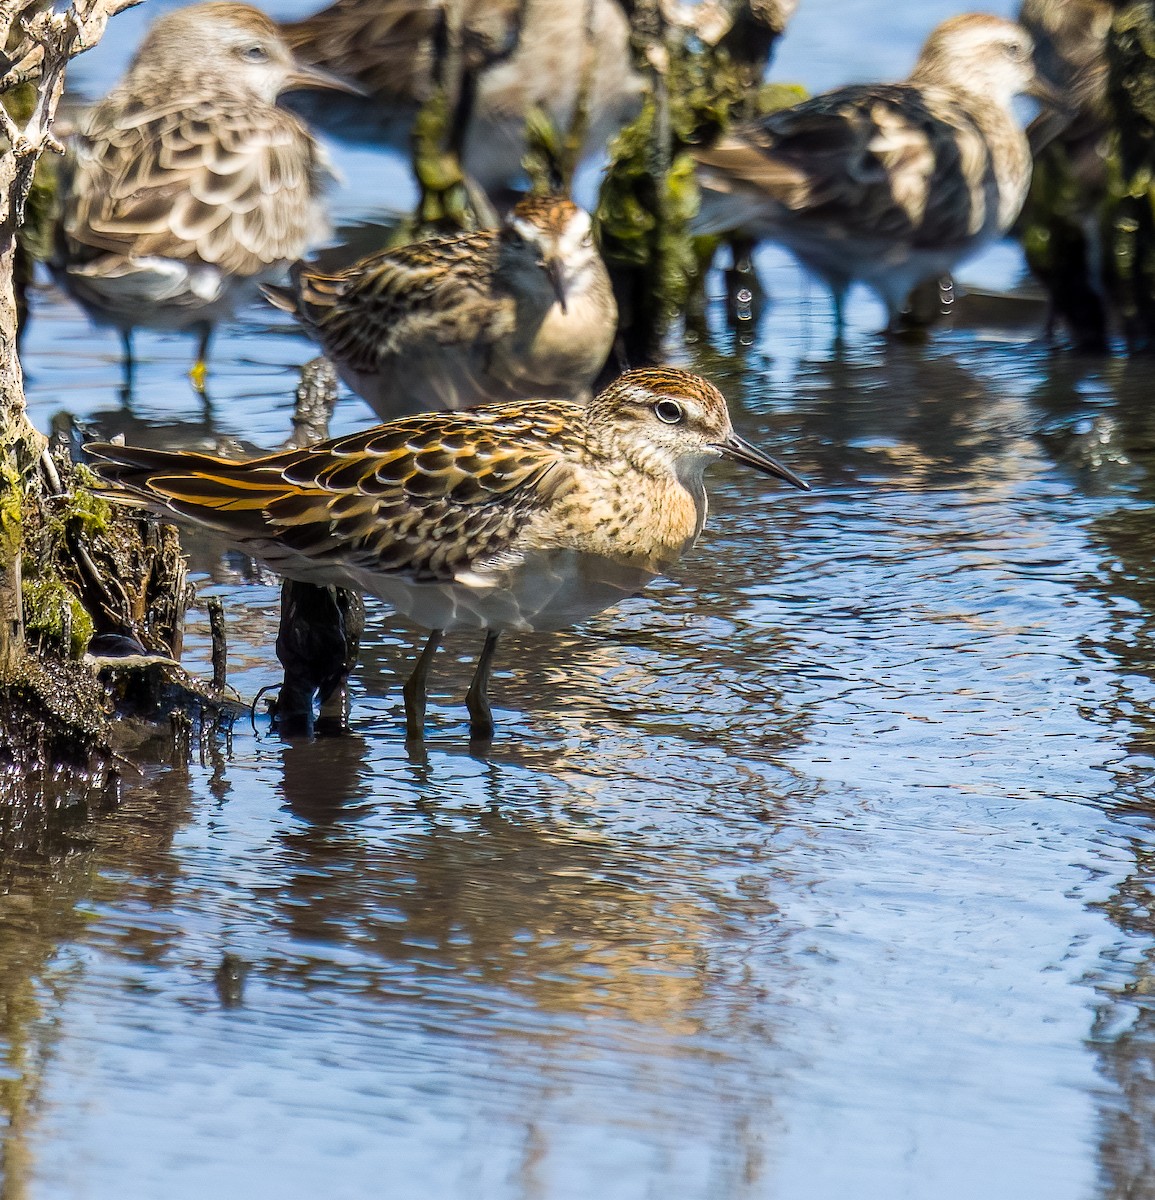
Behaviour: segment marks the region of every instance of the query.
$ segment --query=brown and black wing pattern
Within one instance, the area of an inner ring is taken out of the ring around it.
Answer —
[[[374,372],[396,355],[417,353],[437,346],[486,345],[511,332],[517,320],[513,299],[494,292],[493,280],[497,256],[497,234],[491,230],[445,238],[436,238],[384,251],[363,260],[337,275],[325,275],[301,269],[295,272],[292,288],[266,287],[264,292],[275,305],[294,313],[334,361],[358,371]]]
[[[190,107],[147,107],[129,94],[114,94],[95,109],[77,145],[74,182],[63,224],[71,259],[85,262],[104,254],[126,257],[157,256],[216,266],[229,275],[256,276],[277,264],[298,259],[315,233],[309,226],[328,170],[307,130],[294,115],[270,105],[256,114],[242,100],[201,102]]]
[[[276,548],[307,558],[314,571],[327,565],[400,576],[413,582],[445,582],[475,568],[516,554],[517,537],[527,520],[553,497],[566,481],[565,446],[579,435],[581,409],[565,403],[542,402],[534,405],[497,405],[479,410],[406,418],[317,446],[239,462],[205,455],[102,444],[91,446],[97,472],[110,486],[109,497],[136,503],[215,529],[277,566]]]
[[[781,206],[795,219],[846,237],[892,240],[935,247],[962,239],[981,227],[983,214],[974,211],[975,188],[981,194],[992,167],[984,134],[962,106],[940,91],[931,93],[912,85],[846,86],[734,130],[716,145],[694,152],[700,164],[735,187],[752,191]]]
[[[304,20],[283,24],[282,31],[299,58],[356,81],[369,95],[386,104],[417,106],[432,96],[438,77],[447,6],[443,0],[339,0]],[[514,46],[520,29],[524,0],[467,0],[458,5],[465,70],[476,71],[508,54]]]

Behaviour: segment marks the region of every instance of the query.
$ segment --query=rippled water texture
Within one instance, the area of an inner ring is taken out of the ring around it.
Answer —
[[[738,348],[713,304],[714,337],[674,351],[726,388],[741,432],[772,449],[816,484],[805,497],[721,465],[708,534],[672,579],[572,634],[508,640],[492,684],[500,732],[488,755],[470,754],[462,700],[476,642],[452,638],[434,673],[427,756],[404,752],[399,687],[417,639],[372,607],[348,738],[284,743],[259,724],[205,744],[191,768],[148,767],[118,810],[74,827],[63,842],[0,864],[0,1133],[5,1145],[3,1200],[247,1197],[609,1199],[1155,1197],[1155,1060],[1151,672],[1155,590],[1149,364],[1070,361],[1028,340],[1039,309],[1023,303],[1025,327],[966,322],[921,347],[879,345],[880,310],[860,297],[845,357],[832,359],[827,297],[773,249],[759,259],[774,300],[751,347]],[[135,409],[120,410],[117,344],[45,287],[28,349],[32,412],[42,428],[64,407],[107,432],[192,441],[209,431],[184,379],[191,343],[144,333]],[[861,73],[901,74],[924,31],[948,6],[805,1],[780,74],[824,86]],[[220,340],[213,369],[214,431],[274,446],[287,432],[294,372],[309,346],[275,315],[255,308]],[[207,543],[190,543],[202,595],[221,594],[231,619],[233,681],[247,696],[275,680],[276,587]],[[401,167],[367,152],[343,153],[342,220],[370,216],[411,196]],[[154,4],[120,22],[121,40],[79,73],[99,91]],[[1018,254],[1003,247],[969,269],[968,279],[1000,286],[1017,278]],[[193,665],[208,662],[202,608],[189,637]],[[368,409],[347,400],[336,429],[366,425]]]

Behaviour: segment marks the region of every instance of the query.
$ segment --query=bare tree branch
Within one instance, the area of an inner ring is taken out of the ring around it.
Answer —
[[[17,311],[14,283],[17,240],[37,163],[43,153],[62,149],[51,131],[70,59],[99,42],[110,18],[139,0],[75,0],[63,11],[53,11],[52,0],[0,0],[0,95],[24,83],[27,94],[0,103],[0,502],[6,514],[22,514],[29,490],[34,491],[33,472],[45,442],[26,417],[22,367],[17,351]],[[24,654],[21,596],[21,525],[19,519],[8,519],[0,542],[0,678],[10,678]]]
[[[79,0],[62,14],[44,10],[41,0],[0,0],[0,45],[8,47],[4,55],[8,64],[0,76],[0,94],[40,77],[45,59],[59,68],[99,42],[111,17],[142,2],[138,0]],[[19,25],[19,40],[13,45],[13,28]]]

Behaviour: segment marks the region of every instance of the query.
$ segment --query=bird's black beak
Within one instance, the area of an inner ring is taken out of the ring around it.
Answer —
[[[563,262],[558,256],[546,258],[544,268],[563,314],[567,312],[567,281]]]
[[[1072,100],[1061,92],[1057,86],[1040,73],[1036,72],[1025,94],[1039,100],[1048,107],[1069,117],[1074,115],[1074,109]]]
[[[802,490],[809,491],[811,487],[803,480],[788,468],[732,432],[725,441],[714,444],[714,448],[727,457],[752,467],[762,472],[779,478]]]
[[[320,68],[304,64],[297,61],[282,86],[282,91],[307,90],[315,89],[335,91],[366,98],[367,93],[357,85],[342,77]]]

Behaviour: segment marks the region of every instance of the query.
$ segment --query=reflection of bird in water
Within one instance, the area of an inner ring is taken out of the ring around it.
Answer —
[[[1108,344],[1108,308],[1103,280],[1100,207],[1106,196],[1108,181],[1104,143],[1109,129],[1107,42],[1114,6],[1107,0],[1024,0],[1018,17],[1035,39],[1035,62],[1040,73],[1064,95],[1064,109],[1043,111],[1027,129],[1036,158],[1035,184],[1024,214],[1027,260],[1049,290],[1056,315],[1064,320],[1081,349],[1104,352]]]
[[[209,3],[166,14],[155,22],[121,83],[84,118],[75,146],[75,166],[64,204],[55,269],[57,279],[96,321],[119,328],[125,341],[126,371],[131,381],[133,327],[195,330],[200,340],[193,380],[203,391],[207,348],[213,328],[259,280],[277,276],[326,231],[320,196],[330,173],[319,147],[301,120],[275,103],[279,94],[294,87],[349,88],[345,84],[295,61],[272,21],[257,10],[237,3]]]
[[[956,264],[1006,232],[1018,215],[1031,178],[1029,146],[1011,108],[1017,94],[1047,90],[1034,73],[1029,34],[1002,18],[971,14],[946,20],[931,33],[907,82],[893,85],[853,85],[831,91],[732,131],[713,146],[696,151],[703,201],[699,229],[716,232],[738,229],[779,241],[831,286],[841,327],[845,294],[854,282],[866,283],[884,301],[892,325],[915,285],[948,273]]]
[[[631,595],[669,567],[697,538],[707,517],[703,473],[708,464],[723,454],[803,488],[802,480],[734,434],[723,395],[707,382],[679,369],[632,371],[586,406],[558,401],[527,402],[403,418],[353,436],[249,461],[103,444],[92,448],[102,477],[125,490],[115,496],[219,530],[290,579],[358,589],[386,601],[432,634],[405,689],[408,735],[418,740],[423,734],[426,676],[444,631],[486,629],[486,640],[467,698],[473,736],[488,739],[494,730],[486,690],[496,641],[504,630],[554,630],[577,623]]]
[[[412,986],[422,989],[450,970],[460,979],[482,972],[491,980],[506,980],[549,1011],[615,1014],[683,1030],[697,1029],[690,1011],[699,997],[704,973],[692,969],[703,936],[704,916],[692,902],[646,888],[649,877],[669,867],[668,857],[634,845],[632,858],[611,834],[556,813],[544,821],[525,811],[532,803],[517,782],[521,773],[489,768],[480,780],[461,778],[451,759],[444,769],[421,764],[403,772],[372,743],[351,734],[340,739],[296,740],[283,748],[284,775],[279,789],[295,818],[280,834],[281,886],[272,890],[288,929],[310,942],[354,942],[371,956],[361,966],[367,973],[408,962]],[[463,794],[487,801],[486,809],[441,820]],[[370,823],[393,821],[388,853],[380,853],[381,841],[365,828]],[[308,977],[318,962],[304,957],[286,965]],[[550,794],[544,769],[532,798]],[[656,945],[662,947],[661,970],[654,963]],[[413,827],[415,810],[427,816]],[[382,793],[383,774],[391,785]]]
[[[615,0],[470,0],[459,6],[462,67],[477,89],[464,139],[463,166],[491,195],[520,178],[525,145],[525,119],[532,108],[540,106],[561,130],[569,129],[583,91],[588,122],[583,141],[583,154],[595,153],[638,108],[644,83],[631,64],[628,21]],[[320,106],[310,115],[336,134],[406,144],[416,110],[435,93],[440,68],[438,58],[451,6],[446,0],[341,0],[311,17],[283,27],[298,56],[356,81],[369,95],[373,105],[344,105],[325,112]]]
[[[480,402],[538,398],[584,398],[606,360],[615,334],[617,312],[607,272],[594,241],[588,214],[568,200],[527,198],[513,208],[502,229],[435,238],[375,254],[333,277],[300,269],[291,288],[265,287],[271,302],[295,314],[345,379],[384,418],[442,407],[459,408]]]

